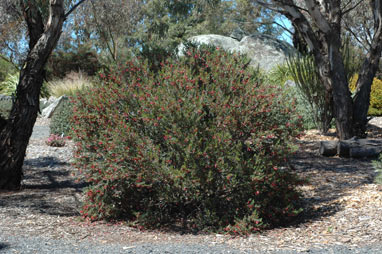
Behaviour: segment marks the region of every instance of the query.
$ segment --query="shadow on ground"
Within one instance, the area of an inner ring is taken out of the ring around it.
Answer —
[[[75,216],[80,215],[79,213],[81,202],[82,189],[88,185],[83,181],[79,181],[73,175],[74,171],[69,163],[63,162],[54,157],[40,157],[38,158],[25,160],[24,167],[24,177],[21,191],[16,192],[0,194],[0,206],[15,207],[14,212],[16,216],[18,209],[26,209],[32,213],[36,213],[60,216]]]
[[[0,251],[3,250],[7,249],[8,247],[9,249],[9,244],[0,242]]]
[[[342,197],[346,195],[348,191],[365,185],[374,183],[376,173],[373,166],[372,159],[360,159],[333,157],[326,157],[319,155],[319,141],[300,141],[301,146],[298,152],[292,159],[290,163],[293,171],[308,181],[308,186],[315,189],[303,194],[302,203],[304,211],[292,225],[296,225],[301,223],[317,221],[321,219],[332,215],[344,209],[338,200]],[[382,132],[382,128],[374,127],[374,135],[378,131]],[[376,132],[375,128],[379,128]]]

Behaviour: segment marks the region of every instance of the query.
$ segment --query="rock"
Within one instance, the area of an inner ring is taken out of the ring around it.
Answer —
[[[190,41],[199,44],[204,44],[216,46],[230,52],[238,52],[242,54],[246,54],[251,60],[251,66],[255,67],[259,67],[265,71],[269,71],[278,65],[283,64],[288,56],[294,54],[296,51],[291,45],[283,41],[274,38],[268,35],[257,33],[249,36],[245,36],[239,41],[230,37],[212,34],[195,36],[188,39]],[[183,55],[184,46],[182,43],[178,48],[180,53],[179,55]],[[235,34],[232,37],[240,38],[240,36]]]
[[[209,35],[205,35],[195,36],[188,39],[191,42],[201,45],[201,44],[212,45],[216,47],[220,47],[225,50],[231,52],[235,51],[233,49],[237,48],[239,45],[239,41],[229,37],[219,35],[211,34],[207,34]],[[178,48],[179,52],[179,55],[183,56],[184,54],[183,50],[185,48],[183,44],[180,44]]]
[[[46,118],[51,118],[55,111],[62,102],[62,101],[67,100],[68,100],[68,97],[66,96],[62,96],[58,98],[52,97],[49,98],[47,103],[50,105],[48,106],[44,109],[43,110],[41,114],[41,117]]]

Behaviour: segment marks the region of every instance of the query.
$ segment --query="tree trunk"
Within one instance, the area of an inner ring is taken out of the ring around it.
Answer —
[[[22,170],[26,149],[36,120],[39,107],[39,97],[44,75],[44,67],[60,36],[62,27],[65,17],[64,13],[63,0],[50,0],[49,18],[44,30],[43,20],[39,9],[34,5],[30,3],[24,7],[24,0],[19,0],[21,4],[27,24],[30,38],[28,55],[23,68],[20,73],[20,77],[16,92],[16,98],[13,104],[9,119],[5,123],[3,118],[0,121],[4,123],[0,131],[0,189],[14,190],[20,188],[22,177]]]
[[[366,137],[367,122],[367,115],[369,107],[370,99],[371,86],[375,75],[378,68],[381,55],[382,47],[382,1],[374,1],[376,0],[370,2],[373,12],[374,24],[376,33],[375,33],[372,41],[370,50],[367,55],[362,66],[357,84],[356,94],[354,98],[354,104],[353,115],[354,123],[353,130],[355,135],[359,137]]]
[[[333,156],[338,155],[341,157],[349,158],[350,157],[355,158],[370,157],[374,157],[382,152],[382,140],[358,139],[349,139],[351,140],[335,141],[321,141],[320,144],[319,153],[324,156]]]
[[[332,102],[328,101],[327,103],[333,103],[334,116],[336,121],[337,134],[340,140],[345,140],[353,137],[352,127],[353,125],[353,105],[349,88],[345,69],[340,49],[341,48],[340,27],[333,25],[330,33],[321,35],[321,44],[322,46],[320,50],[313,50],[321,79],[324,83],[326,90],[326,94],[331,94]]]

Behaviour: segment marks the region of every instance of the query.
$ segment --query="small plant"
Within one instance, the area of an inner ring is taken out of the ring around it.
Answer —
[[[267,78],[267,82],[271,84],[283,86],[288,80],[293,80],[293,77],[291,73],[290,72],[289,66],[286,64],[281,64],[283,65],[278,65],[275,67],[268,73]]]
[[[50,133],[53,134],[67,136],[71,136],[72,134],[72,126],[70,120],[73,114],[73,109],[72,104],[70,100],[66,99],[67,100],[63,100],[55,111],[52,117],[50,124]]]
[[[377,173],[377,174],[374,181],[375,181],[375,183],[382,185],[382,153],[379,157],[379,159],[375,161],[373,161],[373,165]]]
[[[46,143],[48,146],[57,147],[61,147],[65,146],[66,142],[65,143],[65,138],[62,136],[57,135],[53,134],[52,133],[46,141]]]
[[[327,93],[325,88],[320,80],[314,60],[312,55],[307,55],[305,56],[299,55],[298,56],[289,58],[287,62],[290,73],[291,74],[299,92],[300,100],[309,107],[310,115],[313,119],[313,121],[318,129],[323,133],[327,133],[331,125],[331,122],[333,118],[333,112],[331,99],[331,95]]]

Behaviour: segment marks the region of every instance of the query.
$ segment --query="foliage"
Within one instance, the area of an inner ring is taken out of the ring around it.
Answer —
[[[50,125],[50,133],[53,134],[67,136],[71,136],[72,134],[72,128],[70,120],[73,114],[73,110],[72,103],[68,100],[63,100],[57,108],[52,117]]]
[[[163,62],[158,73],[151,72],[148,64],[138,60],[127,62],[116,75],[103,76],[103,82],[87,91],[81,92],[75,99],[73,115],[75,137],[78,141],[75,153],[76,160],[75,165],[91,184],[86,190],[86,199],[81,214],[90,220],[123,218],[135,225],[150,227],[180,223],[184,227],[196,230],[225,230],[231,233],[249,233],[273,225],[284,223],[299,213],[298,204],[299,193],[294,189],[299,180],[283,166],[293,150],[292,139],[299,135],[300,123],[294,114],[293,103],[285,104],[283,94],[279,88],[263,85],[257,82],[256,72],[242,68],[246,65],[246,60],[219,50],[193,49],[188,50],[186,56],[177,60],[169,59]]]
[[[48,61],[46,69],[47,73],[47,79],[49,80],[62,79],[68,74],[72,72],[80,72],[84,73],[89,76],[95,76],[102,66],[98,59],[97,53],[87,45],[83,45],[76,49],[71,51],[59,50],[53,52]]]
[[[8,117],[12,107],[12,101],[10,100],[0,100],[0,114],[3,118],[8,119]]]
[[[382,184],[382,153],[379,157],[379,159],[375,161],[373,161],[373,165],[377,173],[377,175],[374,181],[378,184]]]
[[[57,135],[53,134],[51,134],[48,139],[47,139],[45,143],[49,146],[56,147],[61,147],[65,146],[66,142],[65,143],[65,138],[62,136]]]
[[[325,88],[320,80],[314,60],[311,55],[299,55],[296,57],[290,57],[287,62],[290,72],[294,80],[299,91],[304,104],[308,106],[315,125],[322,133],[326,133],[329,129],[333,117],[332,112],[332,105],[330,101],[328,104],[327,94]]]
[[[16,71],[16,67],[11,63],[5,60],[0,56],[0,83],[1,83],[6,80],[6,78],[10,73],[14,73]]]
[[[13,74],[8,74],[3,82],[0,83],[0,94],[2,94],[10,96],[15,94],[16,88],[18,84],[19,80],[19,73],[11,73]]]
[[[373,82],[371,88],[370,99],[370,103],[369,108],[368,115],[375,116],[381,116],[382,114],[382,80],[375,78],[374,77]],[[355,91],[358,78],[358,74],[355,74],[352,78],[349,84],[349,86],[350,90],[354,93]]]
[[[279,85],[283,86],[288,80],[293,80],[293,77],[289,69],[289,68],[288,64],[280,64],[273,68],[267,75],[267,82],[271,84]]]
[[[323,133],[327,132],[331,126],[333,117],[333,104],[331,98],[323,84],[317,71],[318,69],[311,54],[299,55],[288,58],[287,64],[289,72],[285,71],[284,77],[289,74],[295,82],[297,86],[297,95],[301,111],[304,117],[304,122],[306,127],[311,128],[312,124]],[[357,54],[354,48],[350,43],[349,37],[344,39],[341,52],[343,58],[347,81],[358,71],[360,64],[357,57]],[[304,105],[309,105],[308,110],[304,109]],[[276,75],[272,75],[277,78],[280,74]],[[276,73],[282,73],[282,69]]]
[[[47,82],[47,84],[46,85],[50,95],[55,97],[59,97],[65,95],[69,96],[73,96],[79,91],[87,87],[90,87],[92,84],[89,77],[84,74],[84,73],[80,71],[78,72],[70,72],[62,79]]]

